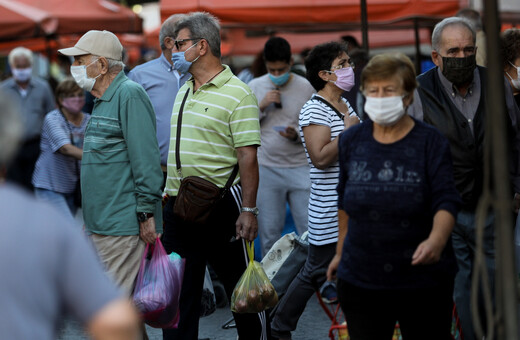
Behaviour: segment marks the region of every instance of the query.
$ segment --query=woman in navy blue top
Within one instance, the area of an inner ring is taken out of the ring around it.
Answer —
[[[453,284],[456,267],[450,236],[460,204],[460,198],[454,184],[448,141],[434,128],[412,118],[406,114],[406,107],[411,104],[416,83],[413,63],[403,54],[383,54],[373,58],[363,71],[361,87],[366,98],[365,111],[370,119],[342,133],[339,142],[340,175],[338,189],[339,227],[340,231],[336,254],[329,267],[328,278],[332,279],[337,270],[339,300],[345,315],[351,339],[391,340],[395,323],[399,321],[404,339],[450,339]]]

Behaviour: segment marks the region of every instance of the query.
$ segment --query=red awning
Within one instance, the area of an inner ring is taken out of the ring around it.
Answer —
[[[52,34],[57,28],[57,21],[51,14],[44,10],[28,5],[14,1],[8,0],[0,0],[0,41],[23,39]]]
[[[130,9],[112,1],[104,0],[16,0],[16,2],[27,4],[48,12],[58,20],[57,34],[82,34],[92,29],[101,30],[108,30],[114,33],[142,33],[142,19]]]
[[[256,0],[252,1],[236,0],[160,0],[162,21],[173,14],[195,11],[207,11],[218,17],[222,22],[224,27],[231,26],[253,27],[251,26],[270,28],[274,26],[278,27],[297,26],[315,26],[309,28],[320,31],[328,27],[348,27],[359,26],[361,21],[360,0]],[[422,18],[429,17],[441,18],[452,15],[459,9],[459,0],[367,0],[368,24],[387,23],[406,18],[418,17]]]
[[[161,17],[163,21],[172,14],[196,11],[206,11],[216,16],[221,22],[223,29],[223,42],[230,54],[256,54],[261,48],[270,35],[276,34],[285,38],[290,42],[294,53],[306,47],[312,47],[319,43],[332,40],[338,40],[343,35],[349,34],[357,37],[361,42],[361,17],[360,0],[256,0],[252,1],[236,0],[161,0]],[[430,29],[439,21],[454,14],[459,8],[459,0],[367,0],[367,7],[369,43],[371,48],[410,45],[415,44],[415,29],[419,33],[419,43],[430,43]]]

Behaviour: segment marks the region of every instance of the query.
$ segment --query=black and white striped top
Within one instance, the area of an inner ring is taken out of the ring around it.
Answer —
[[[338,234],[338,226],[337,205],[338,197],[336,189],[338,183],[339,167],[338,161],[322,171],[312,164],[308,151],[302,128],[311,125],[322,125],[330,127],[331,136],[330,137],[332,142],[344,129],[344,123],[337,113],[324,103],[316,99],[319,95],[315,94],[303,107],[300,113],[299,121],[301,138],[303,143],[310,168],[311,189],[309,203],[308,221],[309,243],[316,245],[323,245],[337,242]],[[348,107],[349,115],[356,114],[347,101],[343,99]]]

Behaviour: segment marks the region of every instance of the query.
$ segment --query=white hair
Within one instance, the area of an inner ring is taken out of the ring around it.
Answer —
[[[104,57],[107,60],[108,64],[108,70],[109,72],[113,72],[117,71],[118,72],[124,69],[125,65],[123,61],[121,61]],[[92,57],[93,58],[99,59],[101,57],[93,54]]]
[[[14,64],[15,59],[19,57],[24,57],[28,60],[31,65],[33,64],[33,55],[32,51],[24,47],[17,47],[12,50],[11,51],[8,56],[8,62],[10,66],[13,66]]]
[[[0,101],[2,104],[0,110],[0,167],[4,166],[8,166],[20,144],[23,132],[23,128],[21,120],[20,110],[8,96],[4,93],[0,92]]]
[[[458,26],[467,28],[471,32],[472,36],[473,44],[476,40],[476,33],[473,26],[469,20],[465,18],[461,17],[449,17],[444,19],[435,26],[433,31],[431,41],[432,39],[432,49],[439,52],[441,46],[441,42],[442,34],[445,28],[451,26]]]

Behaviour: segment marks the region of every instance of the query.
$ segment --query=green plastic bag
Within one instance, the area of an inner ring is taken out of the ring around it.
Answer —
[[[278,301],[278,296],[273,286],[267,277],[260,263],[254,260],[254,246],[253,242],[246,242],[249,259],[249,263],[244,273],[236,285],[231,298],[231,311],[238,313],[259,313],[266,309],[274,307]]]

